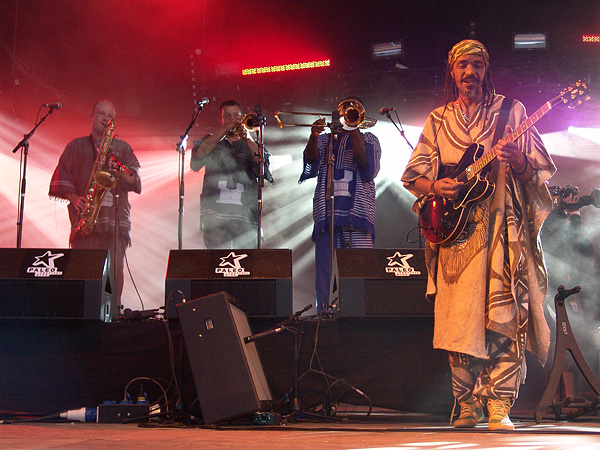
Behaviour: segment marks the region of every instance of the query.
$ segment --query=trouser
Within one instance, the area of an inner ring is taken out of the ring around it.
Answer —
[[[225,220],[217,218],[213,216],[208,216],[203,219],[201,228],[203,233],[204,242],[206,249],[254,249],[258,247],[257,225],[247,222],[227,219]]]
[[[488,360],[477,358],[463,353],[449,352],[449,360],[452,373],[452,383],[453,393],[457,401],[461,402],[472,403],[477,399],[488,398],[516,398],[521,381],[524,351],[523,339],[513,340],[503,335],[488,330],[487,342]]]
[[[329,305],[331,274],[331,240],[329,230],[315,234],[313,239],[315,244],[315,284],[316,302],[317,314]],[[373,248],[373,238],[371,234],[364,230],[335,229],[334,243],[335,248]]]
[[[119,234],[121,237],[119,245],[117,247],[117,253],[115,258],[115,236],[110,233],[96,233],[92,232],[89,236],[81,236],[76,234],[72,240],[71,244],[71,248],[76,249],[104,249],[110,252],[111,267],[109,267],[109,271],[114,274],[115,278],[116,292],[112,291],[111,306],[114,315],[120,315],[121,311],[121,299],[124,283],[124,277],[123,273],[125,253],[126,249],[129,245],[129,240],[126,233]]]

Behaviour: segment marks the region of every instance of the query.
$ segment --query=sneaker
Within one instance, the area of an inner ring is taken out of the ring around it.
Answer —
[[[489,415],[488,428],[492,431],[510,431],[514,430],[514,425],[509,418],[509,414],[512,404],[512,399],[508,398],[502,399],[494,399],[490,398],[487,403],[487,406]]]
[[[459,417],[454,421],[453,426],[457,428],[474,428],[477,424],[483,420],[484,416],[482,408],[475,403],[460,402],[460,408],[461,408]]]

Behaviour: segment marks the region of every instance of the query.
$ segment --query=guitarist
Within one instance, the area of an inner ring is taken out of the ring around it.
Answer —
[[[422,134],[402,178],[405,187],[419,199],[413,208],[418,214],[423,199],[431,195],[442,197],[443,201],[456,200],[467,185],[454,179],[453,166],[460,167],[461,159],[472,143],[481,144],[487,151],[497,142],[497,157],[490,162],[482,182],[495,184],[493,192],[476,204],[470,212],[463,232],[449,245],[426,243],[428,275],[427,299],[435,302],[434,348],[448,350],[452,377],[453,394],[460,405],[460,414],[453,426],[461,428],[475,427],[483,417],[483,410],[487,406],[490,430],[514,430],[508,414],[526,374],[522,369],[525,349],[532,350],[545,364],[550,342],[549,330],[544,318],[543,309],[547,279],[541,250],[538,246],[538,235],[543,221],[551,210],[551,199],[545,183],[556,170],[534,126],[513,143],[499,138],[509,133],[527,117],[524,106],[518,101],[509,101],[501,115],[504,97],[494,93],[487,49],[477,40],[463,40],[449,51],[446,71],[445,104],[432,112],[425,123]],[[504,114],[506,126],[499,119]]]

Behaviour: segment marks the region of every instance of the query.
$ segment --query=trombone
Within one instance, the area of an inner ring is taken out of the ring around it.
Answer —
[[[249,113],[245,115],[240,123],[240,126],[248,132],[254,132],[260,125],[261,120],[258,116],[257,114]]]
[[[337,110],[340,116],[340,122],[347,127],[364,129],[372,127],[377,123],[376,119],[365,117],[365,109],[361,102],[354,99],[347,99],[338,104]],[[276,111],[274,114],[276,120],[280,128],[294,126],[307,126],[312,127],[312,124],[295,123],[287,123],[280,119],[279,115],[306,115],[317,116],[321,119],[324,116],[332,116],[331,113],[298,112],[294,111]]]

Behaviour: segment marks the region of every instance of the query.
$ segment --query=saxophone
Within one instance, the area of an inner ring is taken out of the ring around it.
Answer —
[[[74,233],[80,233],[85,236],[89,235],[92,231],[96,223],[103,199],[107,191],[114,188],[116,184],[116,179],[114,173],[102,169],[106,161],[113,138],[115,123],[114,118],[109,124],[106,130],[94,164],[92,172],[86,189],[85,206],[79,214],[77,220],[77,226]]]

